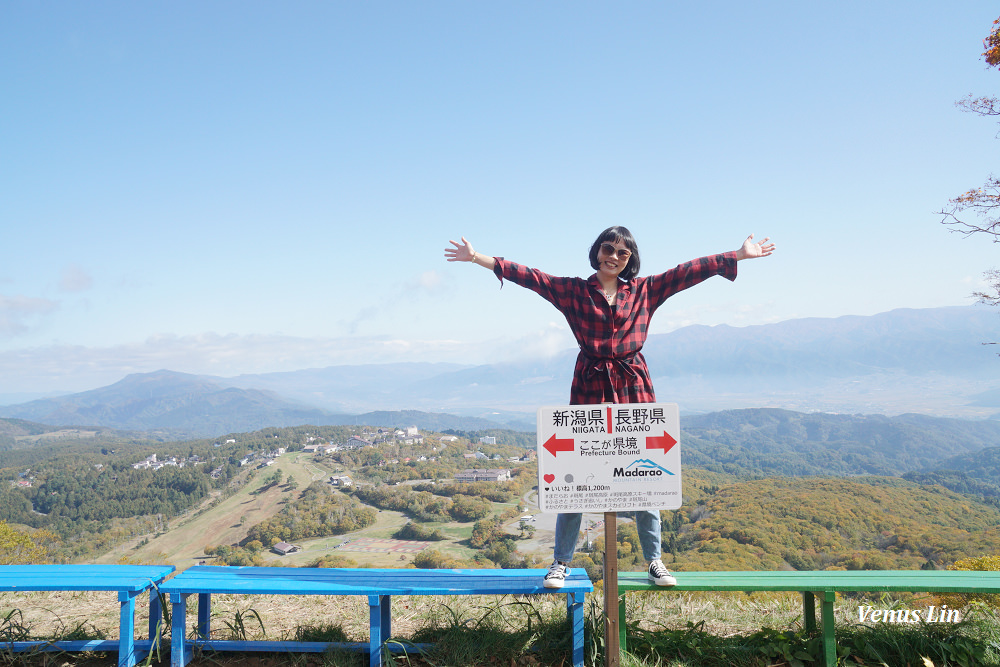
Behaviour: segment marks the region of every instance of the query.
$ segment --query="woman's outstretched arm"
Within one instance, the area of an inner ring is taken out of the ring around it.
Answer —
[[[495,259],[491,256],[484,255],[475,251],[472,245],[463,236],[460,243],[450,240],[449,241],[455,248],[445,248],[445,256],[447,261],[454,262],[471,262],[479,265],[492,271],[495,265]]]

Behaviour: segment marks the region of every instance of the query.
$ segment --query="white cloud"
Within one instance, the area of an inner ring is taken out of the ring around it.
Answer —
[[[93,278],[83,268],[76,264],[70,264],[63,270],[58,287],[63,291],[68,292],[78,292],[85,291],[91,288],[93,284]]]
[[[494,355],[503,360],[509,359],[516,360],[539,358],[550,358],[560,353],[578,346],[566,322],[551,321],[545,328],[531,332],[526,335],[501,342],[494,341],[490,343]]]
[[[414,284],[420,290],[432,294],[441,291],[444,285],[444,279],[442,274],[436,270],[427,270],[418,276]]]
[[[0,295],[0,336],[13,336],[24,333],[33,328],[35,319],[48,313],[57,308],[57,303],[48,299],[33,297],[15,296],[11,297]]]
[[[186,336],[156,335],[141,342],[105,347],[55,345],[0,352],[0,393],[81,391],[111,384],[130,374],[166,369],[181,372],[229,377],[246,374],[287,371],[330,366],[401,362],[446,362],[473,364],[546,356],[565,349],[573,341],[564,327],[551,326],[526,338],[469,342],[457,340],[421,340],[387,336],[367,337],[307,338],[276,335],[223,335],[212,333]]]
[[[379,322],[395,317],[394,313],[399,313],[398,317],[405,317],[407,313],[413,315],[412,310],[421,298],[430,296],[438,297],[449,289],[442,273],[436,270],[428,270],[393,285],[388,294],[374,296],[368,301],[368,305],[356,311],[351,319],[344,319],[340,323],[346,333],[353,336],[361,330],[363,325]]]

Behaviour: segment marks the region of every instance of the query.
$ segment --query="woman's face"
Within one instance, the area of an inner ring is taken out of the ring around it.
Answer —
[[[598,260],[599,264],[598,273],[610,278],[617,278],[621,272],[625,269],[628,264],[631,255],[631,251],[627,247],[623,240],[616,241],[607,241],[601,244],[598,253]]]

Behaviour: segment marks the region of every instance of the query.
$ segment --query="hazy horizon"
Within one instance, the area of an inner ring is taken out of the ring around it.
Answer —
[[[898,309],[877,315],[795,319],[772,324],[740,327],[698,325],[650,337],[644,350],[660,401],[679,403],[688,414],[749,407],[779,407],[792,410],[892,415],[910,412],[941,416],[988,418],[1000,414],[1000,381],[995,370],[1000,363],[994,347],[983,344],[997,339],[1000,312],[984,306],[925,309]],[[394,360],[381,363],[360,359],[323,367],[312,366],[307,358],[299,368],[273,373],[199,373],[165,366],[133,370],[75,391],[0,395],[0,406],[13,406],[37,399],[93,391],[101,392],[81,398],[80,407],[134,410],[146,401],[148,411],[161,396],[167,401],[161,407],[172,411],[170,396],[201,395],[207,388],[194,378],[206,378],[217,386],[209,394],[228,388],[266,391],[286,401],[336,413],[358,414],[378,410],[406,410],[483,416],[491,410],[530,416],[539,406],[565,404],[576,351],[572,347],[548,356],[517,360],[496,359],[486,364],[461,364],[445,361]],[[36,407],[7,414],[27,418],[48,413],[49,408]],[[217,400],[206,395],[205,411]],[[157,379],[149,375],[157,371],[170,371]],[[58,404],[52,404],[53,414],[64,412]],[[136,382],[122,382],[137,373]],[[98,372],[110,373],[113,363]],[[247,395],[250,402],[262,399]]]

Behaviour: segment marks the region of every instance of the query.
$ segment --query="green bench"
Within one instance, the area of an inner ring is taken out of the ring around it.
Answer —
[[[816,630],[815,599],[819,598],[821,605],[821,623],[824,652],[824,665],[833,667],[837,661],[835,634],[834,602],[837,593],[856,592],[968,593],[1000,593],[1000,572],[895,570],[891,571],[780,571],[676,572],[677,586],[662,587],[649,583],[646,573],[618,573],[618,590],[620,595],[632,591],[780,591],[799,592],[803,595],[804,621],[807,630]],[[625,624],[626,604],[619,604],[620,649],[626,649]]]
[[[118,640],[25,641],[3,642],[0,647],[16,652],[36,651],[118,651],[118,667],[132,667],[149,653],[154,643],[159,640],[162,609],[155,587],[176,569],[170,566],[103,565],[0,565],[0,592],[35,591],[117,591],[120,604]],[[136,641],[134,636],[136,598],[149,591],[149,639]]]
[[[161,586],[160,590],[169,596],[173,615],[171,622],[171,667],[184,667],[192,658],[194,648],[221,651],[319,652],[335,647],[368,651],[370,667],[382,665],[382,652],[391,646],[391,597],[395,595],[461,595],[566,594],[567,614],[572,635],[572,660],[575,667],[584,667],[584,594],[593,591],[593,586],[583,569],[575,570],[562,589],[546,589],[542,584],[546,570],[518,569],[503,570],[491,569],[381,569],[244,567],[195,566],[181,573]],[[324,642],[239,640],[211,640],[211,598],[213,594],[310,595],[359,595],[368,597],[370,624],[368,644],[337,645]],[[194,639],[186,639],[187,597],[197,594],[198,604]]]

